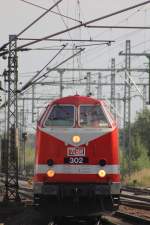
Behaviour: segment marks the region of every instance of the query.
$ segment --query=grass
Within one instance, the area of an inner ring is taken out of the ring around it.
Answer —
[[[28,149],[30,148],[26,149],[26,163],[29,164],[33,165],[34,164],[35,150],[33,149]]]
[[[144,168],[146,169],[142,169],[141,171],[133,172],[135,173],[131,174],[130,178],[129,176],[126,176],[123,183],[127,185],[131,185],[145,187],[150,187],[150,168]]]

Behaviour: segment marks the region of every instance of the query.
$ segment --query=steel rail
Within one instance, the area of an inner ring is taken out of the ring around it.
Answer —
[[[137,187],[128,186],[124,186],[121,188],[123,191],[132,192],[136,194],[136,195],[139,194],[146,194],[150,195],[150,189]]]
[[[140,201],[134,201],[136,202],[129,200],[122,200],[122,198],[120,202],[121,204],[122,205],[127,206],[131,208],[139,209],[150,210],[150,204],[147,204],[145,201],[144,203]]]
[[[130,195],[126,194],[121,194],[121,197],[127,199],[131,199],[145,202],[149,202],[150,204],[150,198],[143,197],[139,196],[132,195],[128,194]]]
[[[138,224],[145,225],[149,225],[150,224],[150,220],[140,217],[132,215],[127,213],[122,213],[124,212],[117,211],[114,216],[118,218],[122,218],[130,222],[136,222]]]
[[[121,225],[123,224],[124,225],[126,221],[128,223],[126,224],[131,224],[131,225],[133,224],[148,225],[150,224],[150,220],[140,217],[136,216],[126,213],[119,211],[116,212],[116,213],[111,216],[102,216],[101,221],[102,219],[102,224],[112,225],[116,225],[120,224]]]
[[[146,225],[150,224],[150,220],[140,217],[131,215],[131,214],[124,213],[120,211],[118,211],[112,216],[102,216],[102,223],[104,224],[108,224],[117,225],[118,223],[119,222],[114,222],[113,219],[115,218],[119,219],[123,218],[126,222],[133,224],[134,223],[145,225]],[[20,195],[21,193],[22,199],[23,202],[27,200],[27,198],[30,202],[30,205],[34,204],[33,203],[32,201],[33,197],[32,190],[33,189],[25,187],[21,186],[20,185],[19,191]],[[28,201],[27,204],[29,204]],[[143,205],[142,208],[143,210]],[[24,198],[25,196],[25,200]],[[120,222],[119,224],[121,224]]]

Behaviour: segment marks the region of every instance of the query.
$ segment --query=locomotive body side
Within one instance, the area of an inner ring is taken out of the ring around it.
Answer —
[[[72,96],[57,100],[50,104],[39,122],[37,127],[36,146],[36,160],[34,182],[34,194],[35,204],[37,204],[48,207],[52,215],[75,216],[98,215],[115,210],[118,206],[120,191],[120,178],[118,152],[118,129],[114,121],[108,112],[103,102],[88,97],[76,96]],[[101,114],[101,121],[97,126],[95,120],[91,120],[96,116]],[[58,113],[61,118],[61,120],[58,120]]]

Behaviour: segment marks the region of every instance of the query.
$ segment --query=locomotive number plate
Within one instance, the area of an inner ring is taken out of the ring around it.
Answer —
[[[85,147],[68,147],[67,150],[67,156],[85,156]]]
[[[88,163],[88,158],[87,157],[83,157],[79,156],[81,157],[68,157],[64,158],[64,163],[73,164],[81,164]]]

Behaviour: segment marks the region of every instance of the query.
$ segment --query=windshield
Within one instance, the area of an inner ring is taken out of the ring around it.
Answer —
[[[109,124],[105,115],[103,111],[101,106],[99,105],[81,105],[80,107],[79,120],[80,120],[79,122],[81,127],[87,127],[98,128],[107,127],[105,128],[109,127]]]
[[[56,127],[73,127],[74,123],[74,107],[70,105],[55,105],[50,112],[45,122],[45,126]]]

